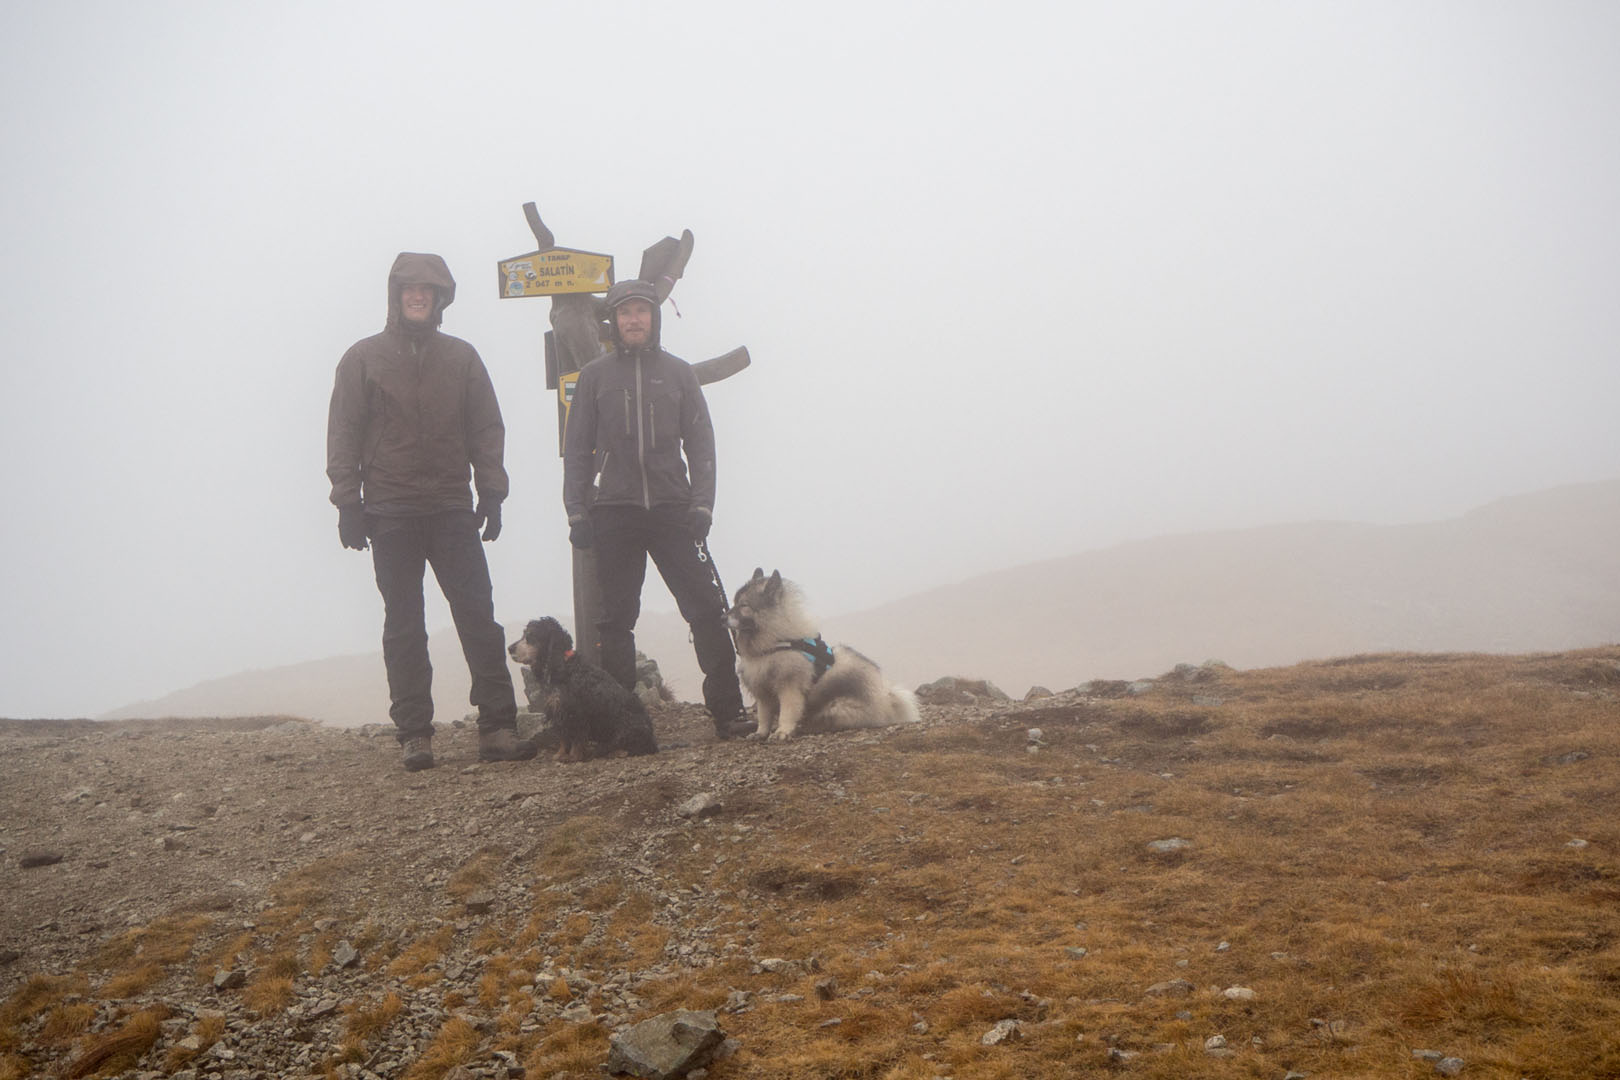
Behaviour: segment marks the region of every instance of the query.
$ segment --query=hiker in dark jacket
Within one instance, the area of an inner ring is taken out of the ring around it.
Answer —
[[[732,641],[724,622],[727,601],[705,544],[712,520],[716,486],[715,441],[707,406],[691,366],[660,347],[658,296],[650,283],[633,280],[614,284],[605,299],[614,346],[582,369],[569,407],[564,442],[564,502],[574,546],[593,548],[603,607],[598,627],[602,666],[627,688],[635,685],[634,633],[649,554],[690,627],[703,681],[704,702],[722,739],[750,734],[756,727],[743,708]],[[599,487],[591,500],[593,480]]]
[[[489,374],[471,344],[438,331],[444,309],[454,300],[455,284],[442,257],[429,254],[400,253],[388,278],[388,316],[384,331],[353,344],[338,364],[329,415],[326,466],[344,548],[372,551],[376,579],[385,607],[383,650],[394,720],[407,771],[432,767],[433,703],[423,596],[424,568],[430,564],[448,603],[472,678],[470,702],[478,708],[479,759],[493,761],[533,758],[536,747],[516,736],[516,707],[502,627],[494,620],[491,580],[480,540],[494,541],[501,531],[501,504],[509,490],[503,463],[504,426]],[[477,495],[476,505],[468,488],[469,472]]]

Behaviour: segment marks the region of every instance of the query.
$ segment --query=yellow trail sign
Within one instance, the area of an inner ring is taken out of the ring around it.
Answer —
[[[498,263],[500,279],[500,294],[502,298],[602,292],[614,283],[612,256],[566,248],[551,248],[502,260]]]

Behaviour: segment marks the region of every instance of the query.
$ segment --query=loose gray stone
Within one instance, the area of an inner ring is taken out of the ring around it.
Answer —
[[[228,971],[220,971],[215,974],[213,984],[216,989],[234,989],[242,987],[246,981],[246,973],[237,969]]]
[[[1223,1035],[1217,1034],[1206,1039],[1204,1045],[1205,1051],[1207,1051],[1227,1048],[1227,1040]]]
[[[1149,851],[1157,854],[1172,853],[1192,846],[1191,841],[1180,837],[1173,837],[1165,839],[1157,840],[1150,842],[1146,845]]]
[[[974,704],[985,701],[1007,702],[1012,699],[988,680],[977,680],[949,677],[944,677],[917,687],[915,693],[919,701],[925,704]]]
[[[1084,947],[1066,947],[1065,952],[1070,958],[1077,959],[1082,959],[1088,955],[1088,949]]]
[[[692,797],[677,808],[677,813],[680,817],[700,819],[716,815],[722,812],[723,805],[717,797],[711,793],[701,793]]]
[[[332,962],[340,969],[347,969],[355,965],[359,959],[359,952],[346,940],[341,940],[335,948],[332,955]]]
[[[1015,1019],[1006,1019],[999,1022],[981,1038],[981,1045],[992,1046],[1021,1039],[1023,1035],[1022,1025]]]
[[[835,978],[827,977],[816,981],[814,988],[817,998],[824,1001],[833,999],[837,994],[837,982]]]
[[[475,893],[469,896],[465,902],[466,912],[470,915],[486,915],[493,909],[495,902],[493,894],[485,891]]]
[[[717,1025],[714,1011],[676,1010],[639,1023],[612,1037],[609,1057],[605,1067],[609,1073],[627,1074],[652,1080],[676,1080],[709,1063],[725,1039],[724,1033]]]
[[[1175,979],[1154,984],[1146,989],[1144,993],[1151,996],[1187,996],[1195,990],[1194,984],[1184,979]]]
[[[1435,1065],[1436,1072],[1444,1076],[1455,1076],[1461,1073],[1465,1065],[1464,1059],[1456,1057],[1445,1057]]]
[[[1236,1001],[1253,1001],[1257,995],[1254,990],[1248,987],[1235,986],[1224,989],[1222,993],[1225,998]]]
[[[1431,1062],[1439,1062],[1445,1055],[1438,1051],[1423,1049],[1413,1049],[1412,1054],[1413,1058],[1420,1060]]]
[[[61,853],[44,851],[25,852],[19,859],[20,868],[28,869],[52,865],[61,862],[64,857]]]

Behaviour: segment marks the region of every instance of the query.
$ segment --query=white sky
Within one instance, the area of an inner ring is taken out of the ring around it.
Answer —
[[[849,3],[622,3],[247,5],[161,2],[9,4],[0,9],[0,286],[8,300],[0,368],[0,557],[8,586],[0,622],[0,716],[86,715],[239,670],[377,649],[382,615],[367,556],[340,549],[323,473],[326,408],[337,357],[383,322],[387,267],[400,249],[442,253],[460,284],[444,327],[482,352],[506,412],[512,492],[504,537],[487,549],[505,624],[571,609],[554,414],[538,356],[549,300],[497,300],[496,260],[533,249],[520,204],[533,199],[562,244],[614,254],[622,278],[656,238],[692,228],[697,251],[665,317],[665,345],[693,361],[748,344],[755,366],[708,391],[722,457],[714,552],[733,587],[759,563],[800,580],[822,612],[849,611],[992,569],[1147,535],[1312,518],[1391,522],[1447,517],[1504,494],[1620,475],[1620,4],[1601,2]]]

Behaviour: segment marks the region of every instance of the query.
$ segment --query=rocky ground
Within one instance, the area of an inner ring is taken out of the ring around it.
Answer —
[[[340,1048],[356,997],[397,993],[403,1008],[382,1045],[337,1070],[338,1076],[401,1076],[455,1017],[445,998],[478,981],[490,949],[479,930],[536,904],[533,865],[554,847],[554,828],[610,805],[616,821],[635,823],[610,839],[613,869],[662,899],[657,921],[673,932],[664,962],[633,972],[585,972],[550,963],[531,974],[534,986],[564,982],[570,991],[541,996],[523,1028],[532,1032],[558,1016],[621,1030],[645,1007],[634,987],[749,948],[747,940],[717,938],[704,891],[662,878],[657,868],[689,841],[691,828],[736,793],[772,784],[777,775],[885,738],[886,732],[853,733],[768,745],[757,740],[719,742],[699,705],[654,704],[660,754],[558,765],[544,752],[533,762],[479,763],[476,730],[466,720],[438,726],[435,769],[405,773],[391,727],[331,728],[295,719],[0,722],[0,996],[27,997],[28,978],[100,969],[110,945],[184,918],[206,915],[208,926],[191,955],[205,957],[199,969],[171,972],[127,998],[161,1003],[165,1014],[158,1046],[181,1046],[179,1077],[224,1080],[319,1074]],[[289,884],[306,878],[319,885],[321,910],[357,913],[351,923],[330,916],[309,922],[298,942],[329,961],[297,979],[289,1007],[258,1016],[241,992],[252,973],[230,959],[252,951],[243,934],[268,954],[285,934]],[[446,947],[430,983],[367,969],[355,941],[396,951],[442,931]],[[454,889],[454,876],[482,851],[500,851],[491,875],[470,892]],[[516,1055],[496,1053],[470,1076],[523,1076]],[[86,1030],[107,1029],[132,1006],[104,996]],[[34,1045],[31,1060],[70,1059],[70,1041]],[[524,713],[520,729],[548,743],[541,717]],[[196,1033],[222,1019],[225,1033],[211,1044]],[[132,1078],[170,1074],[151,1068],[130,1070]],[[490,1018],[468,1016],[473,1027],[490,1031]],[[183,1051],[207,1045],[193,1064]],[[224,960],[210,977],[209,954]],[[461,902],[446,905],[448,886]]]
[[[776,742],[717,742],[700,707],[656,705],[659,755],[587,761],[478,764],[472,727],[441,726],[434,770],[404,773],[390,728],[335,729],[296,720],[0,722],[0,1078],[116,1076],[126,1080],[449,1080],[600,1077],[633,1025],[670,1016],[720,1046],[694,1079],[990,1080],[1117,1073],[1140,1078],[1358,1076],[1620,1076],[1620,841],[1614,811],[1620,796],[1620,646],[1554,655],[1357,657],[1247,673],[1212,664],[1010,703],[982,684],[941,687],[919,725]]]

